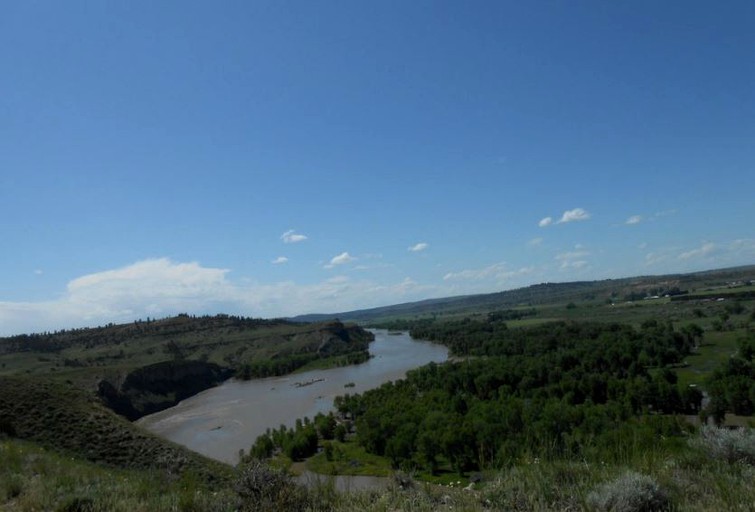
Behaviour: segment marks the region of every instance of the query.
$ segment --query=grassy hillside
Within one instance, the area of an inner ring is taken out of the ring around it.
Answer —
[[[223,481],[230,477],[229,467],[201,456],[185,448],[157,437],[139,428],[105,407],[90,393],[85,392],[72,385],[39,378],[21,377],[0,377],[0,432],[21,439],[28,440],[60,453],[74,455],[110,467],[153,470],[171,474],[179,474],[190,471],[206,482]]]
[[[359,327],[331,321],[317,324],[302,324],[279,320],[251,319],[221,315],[210,317],[180,316],[158,320],[138,321],[134,323],[0,338],[0,376],[23,375],[74,384],[82,389],[99,394],[111,408],[131,419],[168,407],[233,375],[244,378],[288,373],[306,365],[339,365],[360,362],[368,358],[368,344],[373,335]]]
[[[93,328],[66,330],[0,338],[0,375],[20,374],[45,375],[89,383],[92,388],[100,378],[108,377],[115,382],[134,369],[165,361],[192,360],[213,363],[225,367],[237,368],[250,361],[278,359],[300,353],[317,353],[332,334],[345,326],[331,323],[300,324],[282,320],[253,319],[223,315],[199,317],[181,316]]]

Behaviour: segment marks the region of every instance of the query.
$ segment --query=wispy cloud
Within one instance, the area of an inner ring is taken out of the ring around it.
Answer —
[[[302,234],[296,233],[293,229],[287,231],[280,236],[280,239],[285,243],[296,243],[301,242],[308,239],[308,237]]]
[[[35,269],[34,272],[35,275],[41,275],[43,274],[43,270],[39,269]]]
[[[565,211],[562,215],[562,217],[558,220],[557,224],[567,223],[577,221],[583,221],[588,219],[591,217],[590,213],[582,208],[573,208],[575,209]]]
[[[564,261],[565,260],[572,260],[586,257],[590,254],[588,251],[582,250],[576,250],[574,251],[570,251],[558,254],[555,257],[556,260]]]
[[[741,255],[747,257],[751,256],[755,256],[755,239],[736,239],[728,244],[728,249],[736,254]]]
[[[665,249],[661,249],[663,250],[648,252],[645,256],[645,266],[653,266],[668,261],[672,256],[669,250]]]
[[[449,272],[443,276],[444,281],[461,280],[494,280],[500,282],[508,280],[514,277],[529,274],[534,271],[534,267],[523,267],[515,270],[509,269],[505,262],[501,262],[485,267],[477,269],[468,269],[457,272]]]
[[[344,252],[336,256],[331,259],[329,264],[324,267],[327,268],[333,268],[337,266],[349,263],[354,261],[358,258],[351,256],[348,252]]]
[[[283,256],[280,256],[275,259],[271,261],[271,263],[276,265],[283,264],[287,263],[289,260],[287,257]]]
[[[632,225],[639,224],[642,220],[642,216],[640,215],[631,215],[625,222],[626,225]]]
[[[577,244],[574,251],[569,251],[558,254],[553,258],[560,262],[560,270],[580,269],[585,267],[589,264],[585,258],[590,255],[590,251],[584,250],[582,246]]]
[[[684,260],[709,256],[716,250],[716,245],[712,243],[704,243],[701,247],[684,252],[679,254],[678,258]]]
[[[647,266],[654,266],[662,271],[675,272],[700,269],[702,265],[713,267],[721,267],[751,264],[755,257],[755,239],[743,238],[729,241],[703,242],[700,246],[686,249],[678,247],[671,247],[659,248],[645,254],[645,262]]]
[[[429,246],[429,244],[424,242],[420,242],[408,248],[408,251],[413,252],[420,252],[426,250]]]
[[[560,219],[555,222],[555,224],[561,224],[578,221],[583,221],[589,219],[591,216],[589,212],[582,208],[575,208],[571,210],[564,211]],[[554,224],[554,218],[550,216],[546,216],[538,222],[538,227],[544,228]]]
[[[537,237],[532,239],[527,242],[527,245],[533,247],[538,247],[542,245],[544,239],[541,237]]]

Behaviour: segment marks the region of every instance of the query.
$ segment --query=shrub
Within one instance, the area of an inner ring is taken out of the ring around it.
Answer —
[[[703,426],[700,430],[700,435],[691,442],[700,448],[710,457],[714,459],[721,460],[731,463],[740,462],[751,464],[755,464],[755,430],[748,428],[727,429],[710,426]]]
[[[258,460],[252,460],[242,471],[235,483],[235,489],[242,501],[241,510],[250,511],[297,511],[306,509],[308,502],[306,489],[294,482],[284,471],[273,468]]]
[[[647,512],[668,510],[670,506],[668,495],[652,477],[631,471],[627,471],[617,479],[603,484],[589,494],[587,498],[588,504],[596,510],[603,512]]]

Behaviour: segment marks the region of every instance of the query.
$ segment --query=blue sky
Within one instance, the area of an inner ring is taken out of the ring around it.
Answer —
[[[67,328],[188,312],[274,316],[339,311],[458,294],[498,291],[536,283],[690,271],[755,263],[755,2],[369,2],[359,1],[283,2],[32,2],[3,2],[0,19],[0,334]]]

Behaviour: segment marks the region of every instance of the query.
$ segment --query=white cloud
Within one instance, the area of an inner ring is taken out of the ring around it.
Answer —
[[[564,211],[560,219],[555,224],[561,224],[570,222],[587,220],[591,217],[590,213],[582,208],[575,208],[571,210]],[[543,218],[539,221],[538,226],[542,228],[552,225],[554,221],[553,217],[548,216]]]
[[[228,279],[229,270],[203,267],[198,263],[178,263],[165,258],[140,261],[121,268],[86,275],[71,281],[59,299],[36,302],[0,302],[0,336],[66,328],[101,325],[111,322],[127,322],[146,317],[163,317],[183,312],[194,314],[208,314],[223,313],[260,317],[278,317],[314,312],[337,312],[445,295],[438,287],[421,285],[409,278],[393,283],[376,283],[369,280],[353,280],[346,276],[336,276],[320,282],[300,284],[290,281],[260,284],[252,280],[241,279],[236,284]]]
[[[413,252],[419,252],[423,251],[429,247],[429,244],[424,242],[420,242],[408,248],[408,251]]]
[[[575,209],[565,211],[560,220],[556,223],[566,223],[576,221],[581,221],[589,219],[591,216],[587,211],[581,208],[573,208]]]
[[[525,267],[515,270],[510,270],[505,262],[501,262],[479,269],[468,269],[457,272],[449,272],[445,274],[443,278],[445,281],[460,280],[494,280],[498,282],[506,281],[514,277],[530,274],[534,271],[534,267]]]
[[[625,224],[630,225],[639,224],[642,220],[642,216],[640,215],[631,215],[625,222]]]
[[[285,243],[296,243],[301,242],[308,239],[308,237],[302,234],[295,233],[295,230],[289,230],[281,235],[280,239]]]
[[[344,252],[336,256],[331,259],[329,264],[324,267],[327,268],[332,268],[336,266],[346,264],[354,261],[358,258],[352,257],[348,252]]]
[[[270,262],[273,264],[277,264],[276,265],[280,264],[284,264],[288,262],[289,261],[287,257],[283,256],[280,256]]]
[[[704,243],[701,247],[691,250],[679,254],[678,258],[684,260],[709,256],[716,248],[715,244],[711,243]]]
[[[43,270],[39,269],[35,269],[37,270],[34,270],[34,274],[37,275],[41,275],[43,274]]]
[[[223,310],[225,301],[233,299],[233,289],[226,279],[227,269],[203,268],[197,263],[174,263],[166,258],[141,261],[121,268],[85,275],[69,282],[65,293],[57,300],[38,302],[0,302],[0,328],[3,334],[65,328],[134,319],[166,314],[167,312]]]

